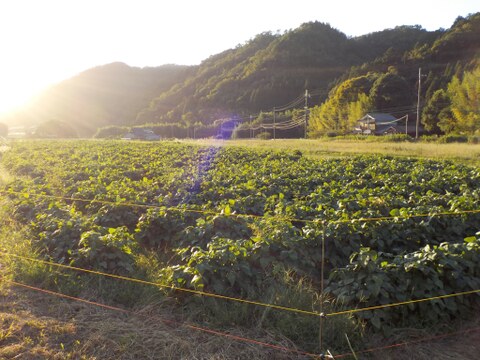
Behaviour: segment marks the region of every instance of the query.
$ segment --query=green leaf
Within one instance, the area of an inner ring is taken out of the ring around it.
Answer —
[[[468,237],[463,240],[467,243],[472,243],[477,241],[477,238],[474,236],[470,236],[472,237]]]
[[[392,209],[390,212],[390,216],[395,216],[393,217],[400,216],[400,212],[399,209]]]
[[[191,281],[190,281],[192,285],[196,286],[200,281],[201,283],[202,277],[200,275],[196,274],[192,279]],[[179,280],[178,278],[177,281]]]
[[[229,205],[226,205],[223,211],[223,213],[227,216],[229,216],[231,213],[231,209]]]

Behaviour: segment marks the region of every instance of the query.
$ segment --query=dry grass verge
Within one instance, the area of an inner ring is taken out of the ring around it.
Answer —
[[[300,359],[297,355],[288,354],[275,350],[199,332],[180,326],[172,326],[159,321],[158,309],[153,306],[140,310],[142,316],[128,315],[52,297],[27,290],[4,286],[1,291],[0,306],[0,359],[129,359],[210,359],[214,360],[241,359]],[[261,341],[278,344],[293,349],[292,344],[286,340],[275,338],[267,333],[253,330],[249,334],[241,333],[237,329],[228,332],[240,336],[248,336]]]
[[[390,339],[396,343],[411,342],[411,345],[398,347],[392,350],[387,350],[375,353],[372,359],[377,360],[409,360],[413,359],[418,360],[473,360],[479,358],[480,340],[480,331],[463,332],[461,331],[476,328],[480,328],[480,317],[475,320],[470,321],[457,330],[438,330],[443,334],[451,333],[456,335],[441,337],[434,340],[424,342],[418,341],[424,338],[435,337],[430,334],[421,331],[407,330],[398,334],[396,339]],[[378,346],[382,346],[380,342]]]
[[[426,143],[394,142],[388,143],[345,140],[306,139],[246,140],[230,140],[226,141],[202,139],[203,140],[191,140],[186,142],[204,145],[223,146],[234,146],[273,150],[300,150],[304,155],[316,158],[322,158],[351,156],[363,154],[371,154],[423,158],[441,160],[451,160],[475,166],[480,166],[480,144],[451,143],[447,144],[431,143]]]
[[[307,359],[312,357],[300,356],[216,336],[194,331],[181,326],[168,325],[158,320],[158,308],[152,305],[137,311],[143,316],[123,314],[34,292],[27,290],[3,286],[0,295],[0,359],[126,359],[204,359],[219,360],[242,359]],[[472,332],[455,336],[365,354],[358,353],[359,359],[406,360],[448,359],[467,360],[478,359],[478,352],[480,341],[480,332]],[[236,335],[254,338],[261,341],[278,344],[290,348],[294,347],[289,341],[275,338],[267,333],[256,330],[240,333],[238,329],[229,332]],[[388,341],[398,343],[430,336],[428,334],[407,330],[398,334]],[[465,329],[480,326],[480,318],[465,325]],[[384,338],[372,342],[371,347],[384,347]],[[342,357],[347,360],[354,357]]]

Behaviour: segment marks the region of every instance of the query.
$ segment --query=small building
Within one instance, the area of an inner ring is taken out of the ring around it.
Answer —
[[[357,125],[354,131],[355,133],[367,135],[407,134],[415,137],[416,126],[414,121],[408,121],[408,115],[397,119],[393,115],[386,113],[368,113],[363,117],[357,121]]]
[[[33,126],[16,126],[14,127],[10,127],[8,132],[7,139],[23,139],[32,137],[32,135],[36,133],[37,129],[37,127]]]

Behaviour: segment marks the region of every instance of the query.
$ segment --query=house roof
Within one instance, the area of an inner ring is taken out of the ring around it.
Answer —
[[[360,121],[369,119],[381,122],[393,121],[397,119],[392,115],[387,113],[367,113],[365,116],[360,119]]]

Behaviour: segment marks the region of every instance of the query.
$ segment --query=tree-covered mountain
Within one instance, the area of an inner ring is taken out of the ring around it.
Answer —
[[[402,53],[418,44],[431,45],[438,33],[429,32],[416,26],[412,27],[404,26],[356,38],[351,38],[327,24],[312,21],[283,34],[262,33],[244,45],[207,59],[198,68],[197,72],[183,83],[176,86],[153,100],[149,107],[140,113],[136,123],[155,122],[176,122],[180,119],[207,122],[213,119],[233,114],[245,115],[271,109],[289,102],[307,89],[317,90],[321,97],[311,100],[318,102],[324,99],[329,89],[329,85],[353,66],[374,60],[386,52]]]
[[[152,98],[165,91],[175,84],[184,80],[193,68],[175,65],[166,65],[158,67],[144,68],[131,67],[123,63],[112,63],[87,70],[44,91],[20,112],[12,116],[17,124],[47,124],[50,129],[52,123],[65,123],[69,128],[68,136],[72,136],[75,132],[80,136],[91,136],[100,127],[108,125],[124,125],[131,124],[139,112],[149,104]]]
[[[318,22],[305,23],[298,28],[281,33],[265,32],[236,47],[210,57],[197,66],[186,66],[167,65],[154,68],[133,68],[121,63],[100,66],[86,71],[47,90],[22,112],[16,115],[17,119],[30,123],[47,123],[50,130],[56,122],[63,122],[71,135],[72,129],[82,136],[92,135],[96,129],[107,125],[180,124],[187,127],[200,123],[208,125],[219,119],[234,115],[247,116],[282,106],[301,95],[306,89],[313,90],[316,97],[309,99],[309,106],[314,107],[311,113],[310,134],[319,134],[330,130],[348,132],[355,120],[364,112],[375,110],[402,113],[411,112],[415,108],[419,66],[423,73],[421,93],[425,129],[436,132],[455,128],[451,120],[454,114],[465,114],[452,108],[453,92],[475,81],[475,67],[480,56],[480,13],[457,19],[449,30],[428,31],[418,26],[401,26],[357,37],[349,37],[327,24]],[[463,75],[466,71],[470,75],[464,82]],[[475,103],[468,105],[475,110]],[[465,100],[457,96],[457,102]]]
[[[387,112],[399,117],[409,114],[410,118],[416,120],[416,114],[418,98],[419,68],[421,70],[420,106],[422,112],[420,117],[426,131],[432,133],[466,132],[473,133],[480,128],[480,103],[478,99],[480,88],[480,12],[464,18],[458,18],[450,29],[427,35],[423,39],[427,42],[396,48],[389,48],[373,61],[366,62],[360,66],[355,66],[338,79],[325,102],[311,110],[310,136],[314,136],[331,131],[346,133],[352,129],[356,121],[367,112]],[[371,47],[375,47],[376,41],[371,41]]]

